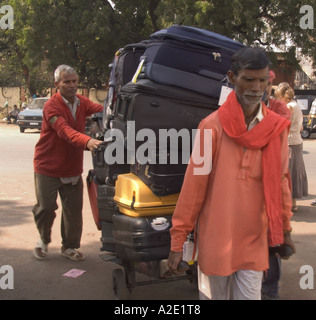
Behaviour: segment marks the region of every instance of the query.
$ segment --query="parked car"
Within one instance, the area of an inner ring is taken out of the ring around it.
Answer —
[[[18,115],[18,119],[17,122],[20,128],[20,132],[22,133],[27,129],[41,129],[42,122],[43,116],[43,109],[44,105],[48,100],[49,98],[44,97],[46,98],[34,98],[31,103],[26,106],[25,110],[21,111]]]
[[[316,98],[312,103],[309,114],[310,115],[304,116],[303,125],[303,130],[301,133],[302,138],[309,138],[311,134],[316,132]]]

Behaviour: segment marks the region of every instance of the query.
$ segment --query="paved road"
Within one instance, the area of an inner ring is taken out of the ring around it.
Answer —
[[[39,137],[39,133],[35,130],[28,130],[23,134],[19,133],[18,126],[12,125],[0,124],[0,148],[1,152],[0,163],[0,266],[9,265],[13,267],[14,273],[14,289],[0,289],[0,299],[11,300],[15,299],[30,300],[38,299],[87,300],[92,299],[96,300],[103,299],[110,300],[114,298],[112,287],[112,269],[119,267],[111,262],[105,262],[100,257],[100,234],[95,225],[91,214],[87,191],[84,197],[84,227],[81,248],[87,258],[84,262],[73,262],[59,256],[60,242],[60,211],[58,210],[53,230],[52,243],[49,247],[49,257],[44,261],[38,261],[32,255],[32,250],[38,237],[33,221],[31,210],[34,203],[33,171],[32,162],[34,147]],[[316,299],[316,289],[308,290],[301,289],[299,284],[303,274],[299,273],[302,265],[310,265],[316,272],[316,208],[309,205],[311,199],[316,198],[316,142],[313,138],[304,141],[304,158],[309,178],[310,196],[306,199],[298,202],[299,212],[293,216],[293,235],[297,248],[297,254],[287,261],[283,261],[280,295],[282,299]],[[198,298],[196,289],[187,281],[177,281],[175,282],[151,285],[136,288],[129,297],[133,300],[176,300],[181,299],[194,300]],[[82,275],[75,279],[62,276],[68,271],[75,268],[87,271]],[[85,152],[84,169],[84,178],[92,165],[90,152]],[[0,276],[0,284],[4,271]]]

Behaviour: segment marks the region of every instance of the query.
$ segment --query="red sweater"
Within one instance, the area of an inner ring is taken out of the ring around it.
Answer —
[[[84,134],[86,121],[86,117],[94,113],[101,112],[103,108],[101,105],[93,103],[87,98],[81,95],[77,95],[81,103],[77,106],[76,119],[75,121],[68,107],[64,102],[59,92],[50,98],[46,103],[43,110],[43,121],[41,129],[41,134],[38,142],[35,147],[34,164],[34,172],[53,177],[70,177],[80,175],[83,171],[83,151],[86,147],[87,142],[92,138]]]

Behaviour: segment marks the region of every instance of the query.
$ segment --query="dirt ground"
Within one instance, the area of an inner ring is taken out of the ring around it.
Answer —
[[[84,196],[84,228],[81,249],[88,258],[84,261],[79,263],[68,260],[59,255],[60,245],[60,209],[58,209],[53,231],[53,240],[49,248],[49,255],[46,261],[37,261],[32,254],[32,250],[38,238],[31,211],[35,199],[33,181],[33,167],[32,163],[34,148],[40,133],[36,130],[26,130],[25,134],[20,133],[17,126],[0,123],[0,148],[1,152],[0,163],[0,266],[11,265],[14,271],[14,289],[0,289],[0,300],[114,300],[114,294],[112,288],[112,271],[120,266],[110,262],[106,262],[99,257],[104,253],[99,250],[101,244],[99,240],[101,235],[93,220],[86,189]],[[314,136],[304,141],[304,159],[309,182],[309,197],[298,201],[299,209],[292,218],[293,238],[298,252],[288,260],[282,262],[282,275],[280,283],[280,299],[285,300],[316,300],[315,282],[316,260],[316,207],[310,206],[310,201],[316,198],[316,140]],[[188,281],[183,280],[168,283],[154,284],[135,288],[130,296],[130,300],[198,300],[197,289]],[[88,170],[92,168],[91,154],[85,151],[83,178],[87,176]],[[70,278],[63,275],[74,268],[86,271],[77,278]],[[313,282],[313,286],[304,290],[304,284]],[[309,273],[305,271],[304,266],[309,266]],[[0,285],[2,275],[0,272]]]

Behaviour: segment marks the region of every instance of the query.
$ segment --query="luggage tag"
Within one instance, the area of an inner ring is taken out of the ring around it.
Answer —
[[[218,105],[221,106],[226,100],[228,96],[233,90],[233,88],[231,88],[225,85],[221,87],[221,92]]]

